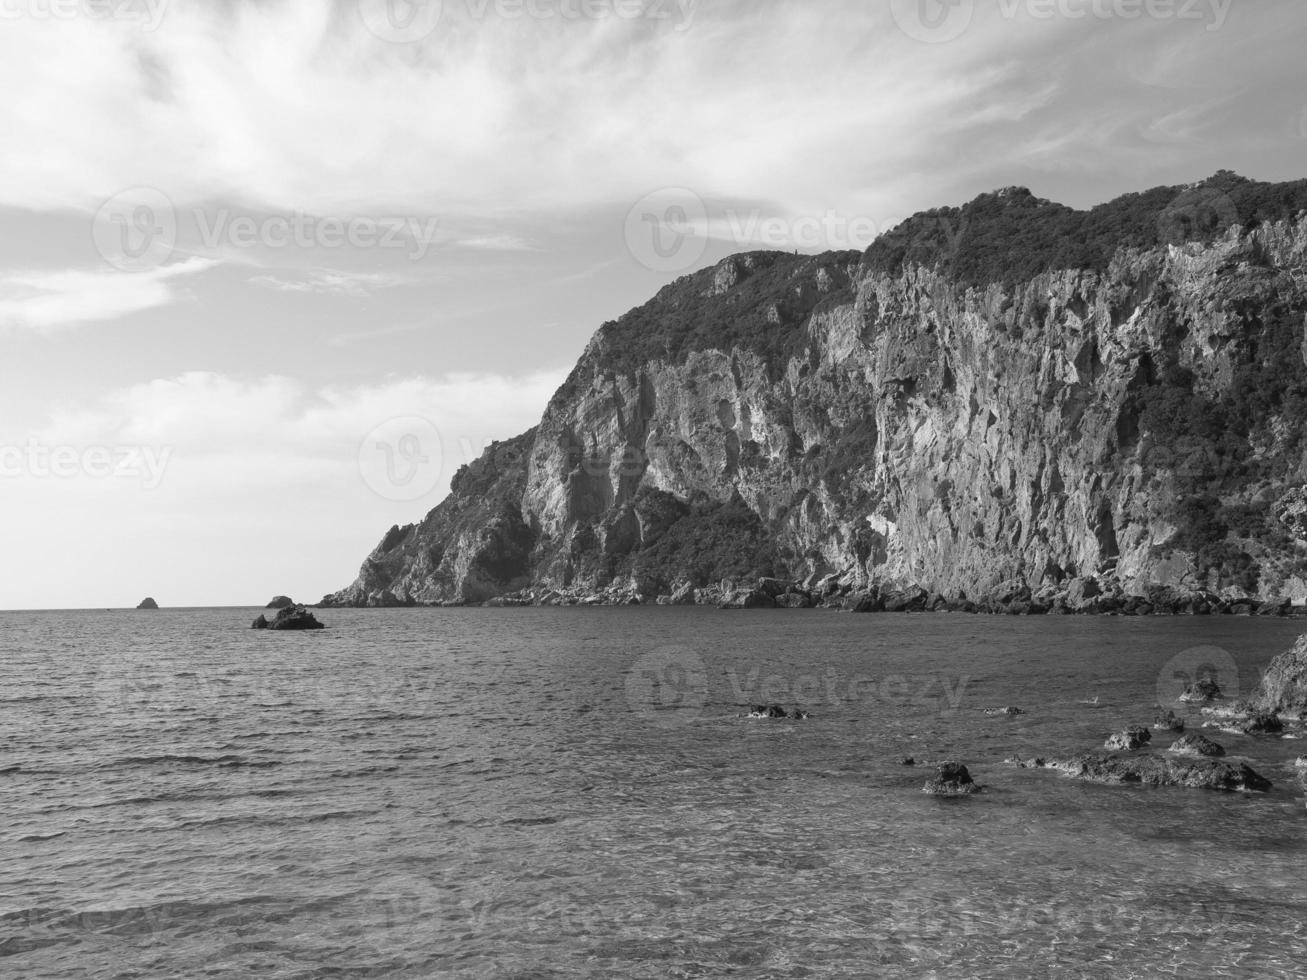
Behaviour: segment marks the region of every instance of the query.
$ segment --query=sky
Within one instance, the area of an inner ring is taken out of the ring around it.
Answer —
[[[1079,208],[1153,186],[1197,181],[1224,167],[1265,181],[1307,177],[1307,22],[1296,0],[249,0],[0,0],[0,551],[0,609],[124,607],[152,595],[164,606],[263,604],[276,593],[309,602],[346,586],[389,526],[417,521],[447,493],[451,476],[492,442],[529,429],[596,329],[679,277],[743,249],[859,249],[912,213],[1014,184]]]

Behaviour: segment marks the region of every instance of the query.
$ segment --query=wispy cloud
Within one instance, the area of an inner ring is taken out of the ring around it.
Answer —
[[[176,279],[198,274],[219,264],[211,260],[193,258],[145,272],[133,274],[112,271],[69,270],[0,274],[0,325],[16,329],[48,330],[86,323],[112,321],[130,314],[171,304],[180,297]]]
[[[403,280],[393,275],[378,273],[354,273],[329,270],[314,270],[295,276],[284,273],[278,275],[270,274],[253,277],[249,280],[251,284],[282,292],[340,295],[362,298],[370,296],[379,290],[401,285]]]

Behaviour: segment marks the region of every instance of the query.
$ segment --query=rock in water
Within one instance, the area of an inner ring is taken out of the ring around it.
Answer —
[[[1157,712],[1153,726],[1157,730],[1173,732],[1183,732],[1186,726],[1185,721],[1176,715],[1174,711],[1169,709],[1164,710],[1158,705]]]
[[[1067,760],[1047,761],[1046,767],[1086,781],[1114,785],[1135,783],[1153,786],[1172,786],[1236,792],[1269,791],[1273,784],[1244,764],[1236,764],[1212,758],[1166,758],[1150,755],[1123,758],[1112,756],[1083,756]]]
[[[976,784],[965,765],[955,762],[938,763],[935,777],[924,785],[923,792],[931,795],[944,796],[965,796],[980,792],[981,787]]]
[[[275,596],[264,608],[278,610],[293,607],[297,605],[292,599],[286,596]]]
[[[1177,755],[1196,757],[1222,757],[1227,753],[1222,746],[1197,733],[1191,733],[1181,737],[1168,748],[1168,752]]]
[[[153,598],[147,597],[140,602],[136,608],[139,610],[158,610],[159,608],[157,603]]]
[[[1180,696],[1179,701],[1187,703],[1206,703],[1223,698],[1222,691],[1215,681],[1209,678],[1204,678],[1189,685]]]
[[[1110,735],[1105,744],[1105,748],[1115,751],[1134,751],[1151,742],[1151,733],[1148,728],[1141,726],[1132,726],[1121,732]]]
[[[317,620],[309,610],[302,606],[292,606],[280,610],[272,621],[268,621],[265,615],[260,615],[252,624],[252,629],[258,629],[294,631],[316,630],[325,629],[324,625]]]

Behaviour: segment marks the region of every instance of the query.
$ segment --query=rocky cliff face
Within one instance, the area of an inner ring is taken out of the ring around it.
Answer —
[[[1161,189],[1080,213],[1011,190],[915,218],[862,254],[746,253],[672,284],[646,305],[600,330],[534,430],[494,448],[457,476],[452,494],[418,525],[391,529],[350,587],[324,600],[329,604],[372,605],[480,602],[528,588],[579,597],[599,593],[687,598],[730,578],[773,576],[820,586],[818,596],[865,589],[918,588],[952,599],[1046,595],[1226,593],[1227,597],[1307,598],[1307,551],[1298,538],[1307,446],[1301,439],[1307,410],[1307,189],[1220,176],[1198,187]]]

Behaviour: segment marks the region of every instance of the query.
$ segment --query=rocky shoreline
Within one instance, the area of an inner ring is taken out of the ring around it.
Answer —
[[[798,582],[768,577],[746,582],[729,580],[700,589],[687,582],[669,593],[655,594],[632,580],[602,589],[533,587],[474,603],[458,600],[435,603],[406,602],[392,595],[382,596],[381,606],[408,607],[423,605],[455,607],[474,605],[493,608],[587,606],[708,606],[726,610],[777,609],[819,609],[857,613],[953,613],[1032,616],[1049,615],[1160,616],[1259,616],[1294,617],[1307,615],[1307,606],[1294,606],[1289,599],[1263,601],[1235,591],[1220,593],[1185,591],[1169,587],[1150,589],[1147,595],[1129,594],[1117,585],[1079,578],[1065,586],[1034,590],[1019,584],[988,597],[947,596],[916,587],[858,586],[829,575],[817,581]],[[328,608],[352,605],[336,596],[326,596],[318,607]]]

